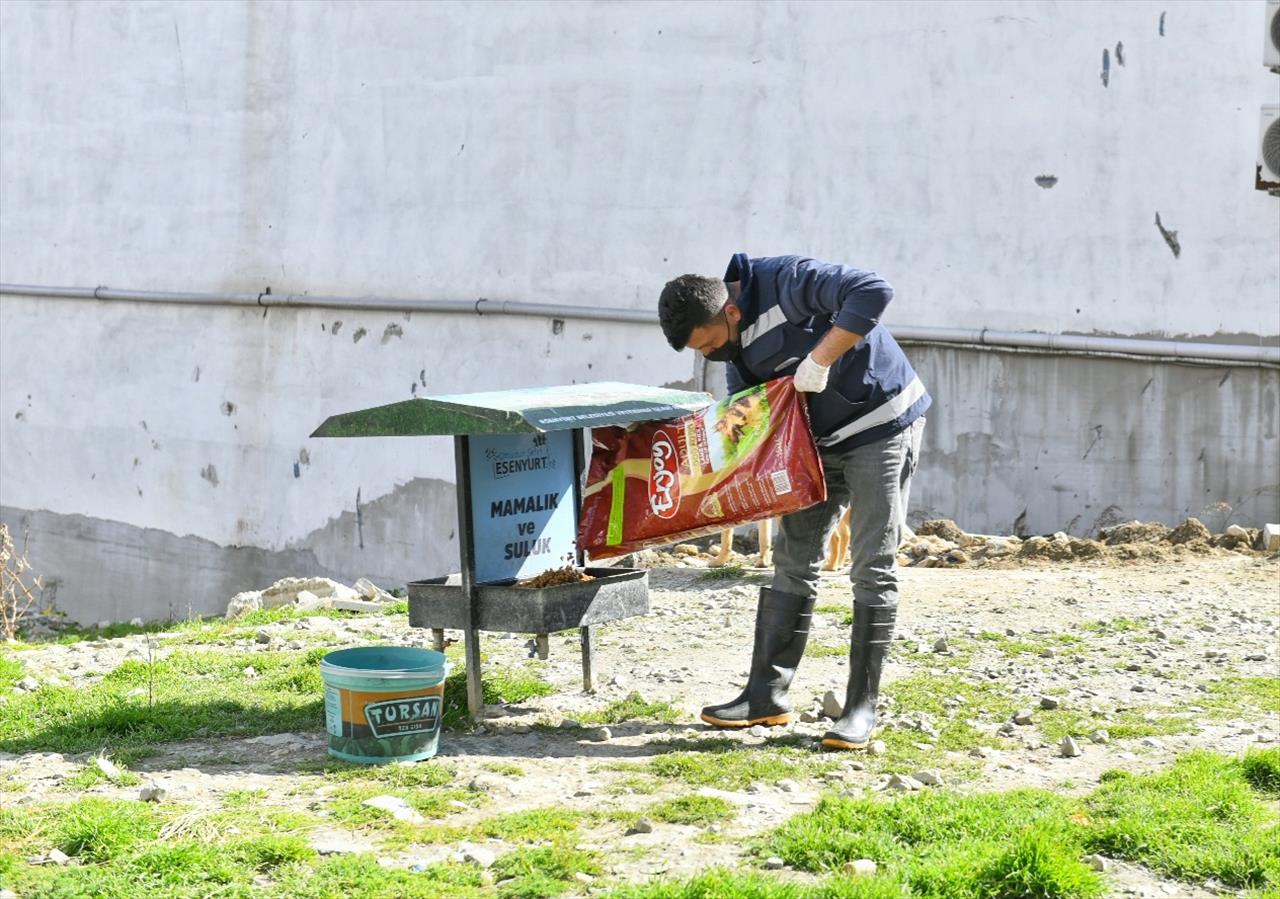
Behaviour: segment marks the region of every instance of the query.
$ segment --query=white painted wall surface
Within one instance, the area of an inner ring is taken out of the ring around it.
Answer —
[[[731,252],[801,253],[876,269],[898,289],[887,323],[1053,331],[1210,336],[1241,342],[1280,340],[1280,201],[1252,190],[1259,105],[1276,100],[1280,80],[1261,66],[1262,2],[632,3],[103,3],[0,3],[0,282],[124,288],[502,299],[651,309],[665,279],[688,270],[719,274]],[[0,302],[0,502],[8,519],[56,516],[64,603],[89,601],[98,554],[121,542],[146,548],[149,534],[201,541],[201,558],[238,546],[279,554],[308,548],[318,566],[342,575],[404,576],[415,555],[432,575],[454,555],[447,541],[351,553],[333,524],[362,501],[427,502],[404,485],[453,480],[447,441],[307,441],[323,416],[427,393],[590,380],[685,381],[692,361],[669,351],[656,329],[570,322],[559,336],[545,320],[143,306],[7,298]],[[1260,421],[1250,453],[1274,450],[1275,372],[1262,375],[1230,414]],[[1012,499],[983,513],[963,483],[927,494],[985,518],[975,529],[1009,520]],[[985,389],[986,363],[953,374],[940,365],[934,395]],[[273,569],[235,564],[199,589],[205,606],[224,590]],[[117,560],[109,606],[126,613],[140,582],[129,562]],[[1265,500],[1280,476],[1265,456],[1240,458]],[[1078,475],[1087,493],[1113,492],[1124,470],[1102,466]],[[447,521],[452,509],[399,509],[388,521]],[[955,440],[988,427],[991,410],[946,425]],[[1195,504],[1182,496],[1139,498],[1168,516]],[[1153,223],[1157,211],[1183,247],[1176,259]],[[1083,513],[1058,497],[1049,530]],[[1226,482],[1207,471],[1183,493]],[[1067,377],[1057,392],[1102,389]],[[1100,80],[1103,49],[1110,55],[1109,85]]]

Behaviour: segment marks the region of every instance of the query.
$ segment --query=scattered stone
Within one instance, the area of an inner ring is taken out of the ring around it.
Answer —
[[[144,620],[140,617],[134,617],[129,622],[130,626],[137,627],[143,627],[145,624]]]
[[[642,817],[634,822],[626,831],[626,835],[647,834],[654,832],[654,825],[648,818]]]
[[[944,653],[948,652],[949,646],[946,637],[945,636],[937,638],[934,643],[932,649],[934,653]]]
[[[577,729],[581,727],[581,724],[575,720],[566,718],[560,722],[559,727],[566,730],[573,729]]]
[[[1057,656],[1057,650],[1051,647],[1044,647],[1039,654],[1041,658],[1053,658]]]
[[[766,859],[764,866],[766,870],[780,870],[785,866],[785,862],[781,858],[774,856]]]
[[[823,695],[822,706],[822,711],[823,715],[834,720],[839,718],[843,711],[843,700],[837,697],[834,691],[829,690]]]
[[[1105,873],[1111,869],[1113,863],[1108,859],[1098,854],[1092,854],[1084,857],[1082,861],[1087,864],[1096,871]]]
[[[1272,523],[1267,523],[1263,527],[1259,537],[1260,548],[1265,551],[1270,552],[1280,550],[1280,524]]]
[[[899,791],[917,791],[923,789],[923,784],[913,777],[904,775],[892,774],[886,786],[887,789]]]
[[[849,876],[873,876],[877,871],[877,865],[873,860],[867,859],[858,859],[858,860],[847,862],[843,867],[844,873]]]
[[[118,767],[106,757],[102,756],[96,756],[94,760],[95,764],[98,769],[109,781],[114,782],[120,778],[122,773]]]
[[[1072,736],[1066,734],[1059,743],[1059,749],[1062,756],[1070,758],[1079,757],[1082,753],[1081,748]]]
[[[21,690],[27,692],[36,692],[39,688],[39,682],[33,677],[28,675],[19,680],[16,685]]]
[[[1020,726],[1026,726],[1033,724],[1033,714],[1031,710],[1027,709],[1017,711],[1013,717],[1013,723]]]
[[[696,545],[692,544],[680,544],[675,546],[672,551],[674,555],[684,557],[690,557],[699,555],[700,551]]]
[[[601,727],[591,730],[588,734],[588,739],[594,742],[608,742],[612,737],[612,731],[607,727]]]
[[[159,785],[153,783],[142,786],[139,792],[139,800],[145,802],[161,802],[167,797],[167,790]]]
[[[942,786],[944,782],[941,771],[937,769],[925,769],[912,775],[913,779],[926,786]]]
[[[1109,732],[1104,729],[1100,729],[1094,731],[1088,735],[1088,739],[1095,744],[1106,744],[1110,742]]]
[[[256,679],[259,675],[259,673],[254,666],[248,666],[243,670],[243,674],[246,679]]]
[[[398,797],[387,795],[380,795],[364,800],[361,805],[372,807],[389,813],[397,820],[415,824],[425,823],[426,819],[404,800]]]
[[[1140,742],[1140,744],[1146,747],[1159,750],[1165,748],[1165,747],[1162,741],[1154,737],[1145,737]]]
[[[754,725],[747,730],[748,734],[755,737],[766,737],[768,734],[768,728],[762,725]]]
[[[1044,710],[1053,710],[1058,709],[1060,704],[1058,699],[1050,696],[1043,696],[1040,700],[1040,708]]]
[[[483,869],[489,869],[496,859],[495,853],[485,848],[472,846],[465,849],[462,853],[462,859],[464,863],[472,863],[477,865]]]
[[[815,723],[820,720],[820,715],[807,710],[800,713],[799,720],[803,723]]]
[[[795,781],[790,779],[785,779],[778,781],[777,786],[782,792],[791,793],[799,792],[800,788],[799,784]]]
[[[875,740],[870,743],[867,750],[870,755],[875,756],[884,756],[887,752],[887,746],[882,740]]]
[[[56,847],[48,851],[45,857],[48,862],[61,866],[67,865],[70,861],[70,857]]]
[[[1244,656],[1244,661],[1266,661],[1268,656],[1264,653],[1253,653]]]
[[[269,644],[272,638],[271,634],[265,629],[261,629],[256,632],[255,639],[258,644]]]
[[[590,884],[595,881],[595,877],[585,872],[576,872],[573,877],[577,882],[585,884]]]

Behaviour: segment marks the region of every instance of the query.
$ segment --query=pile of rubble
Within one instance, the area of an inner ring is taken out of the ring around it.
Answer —
[[[1094,561],[1104,563],[1121,563],[1135,560],[1170,561],[1190,555],[1206,555],[1228,552],[1248,554],[1280,551],[1280,532],[1274,524],[1262,529],[1233,526],[1215,536],[1202,522],[1192,516],[1173,528],[1159,523],[1134,521],[1101,530],[1095,538],[1075,537],[1062,532],[1047,536],[1010,536],[967,534],[950,519],[928,520],[904,539],[899,548],[899,565],[917,567],[994,567],[1047,562]],[[626,567],[711,567],[719,542],[711,536],[694,542],[637,552],[620,561]],[[732,562],[749,567],[753,564],[754,554],[744,555],[734,552]],[[743,549],[750,549],[749,540],[742,540]]]
[[[327,578],[317,577],[302,578],[291,577],[280,580],[263,590],[241,592],[235,595],[228,604],[226,618],[232,619],[251,611],[291,605],[300,611],[312,611],[320,609],[333,609],[357,612],[380,611],[398,600],[366,578],[361,578],[351,587]]]
[[[928,521],[900,546],[900,564],[921,567],[950,567],[999,563],[1083,561],[1120,562],[1135,560],[1172,560],[1189,554],[1202,555],[1225,551],[1241,553],[1265,552],[1280,549],[1278,534],[1233,525],[1224,533],[1215,535],[1198,519],[1190,517],[1173,529],[1159,523],[1134,521],[1101,530],[1095,538],[1079,538],[1060,532],[1047,536],[1016,537],[967,534],[948,519]]]

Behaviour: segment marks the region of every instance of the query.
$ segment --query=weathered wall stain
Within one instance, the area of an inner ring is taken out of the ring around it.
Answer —
[[[1103,52],[1101,73],[1100,77],[1104,88],[1109,86],[1110,66],[1110,57],[1109,50],[1104,48]]]
[[[1155,214],[1155,224],[1162,237],[1176,258],[1180,257],[1181,247],[1178,238],[1178,232],[1166,229],[1163,225],[1158,210]]]
[[[371,538],[368,551],[362,551],[353,536],[357,526],[355,512],[341,513],[325,525],[278,551],[250,546],[225,546],[201,538],[86,516],[0,506],[0,519],[17,534],[30,534],[29,555],[35,570],[45,577],[44,602],[53,602],[74,621],[183,618],[193,614],[221,614],[229,598],[242,590],[259,589],[285,576],[322,575],[350,584],[362,575],[387,588],[457,569],[454,485],[429,479],[415,479],[364,506],[362,517],[369,525]]]

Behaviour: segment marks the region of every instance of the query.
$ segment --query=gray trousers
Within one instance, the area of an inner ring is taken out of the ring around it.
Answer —
[[[855,606],[896,608],[898,596],[897,553],[906,517],[910,483],[918,462],[925,419],[921,417],[905,430],[889,438],[838,454],[823,453],[828,500],[781,518],[774,548],[773,589],[808,598],[817,596],[820,567],[825,558],[828,538],[836,525],[843,505],[851,505],[850,532],[851,579]]]

